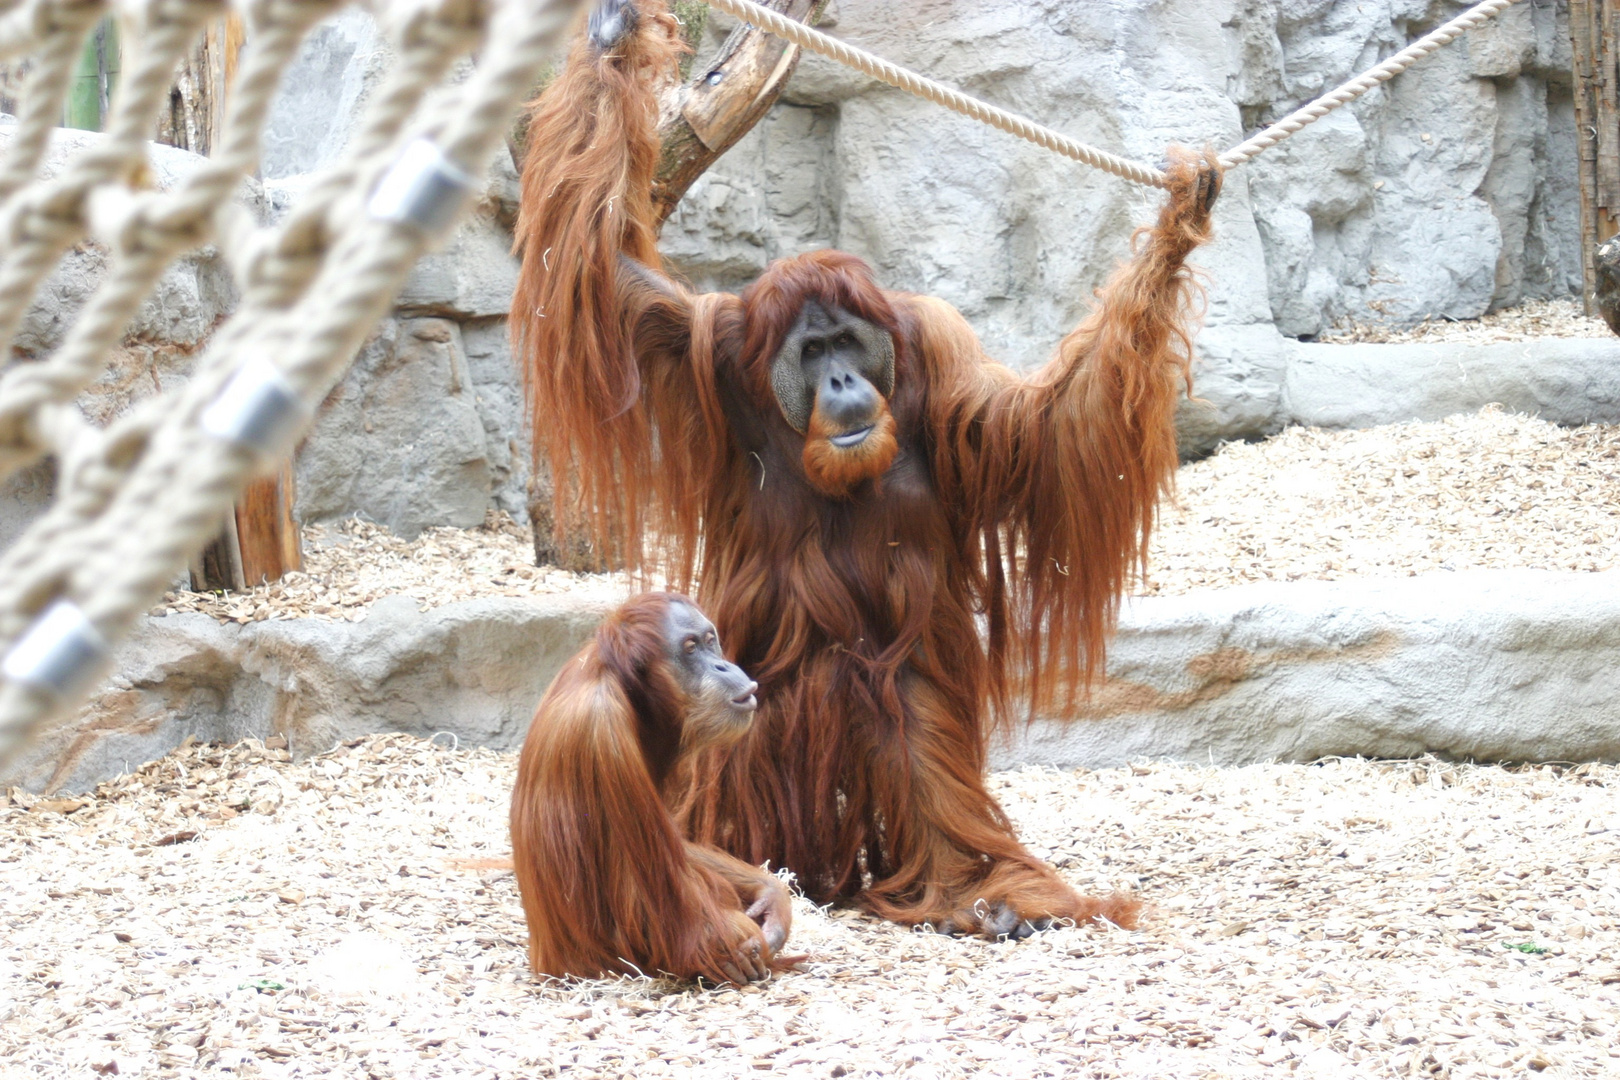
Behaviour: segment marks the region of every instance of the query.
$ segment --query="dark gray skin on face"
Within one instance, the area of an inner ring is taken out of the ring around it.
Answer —
[[[683,741],[700,741],[741,732],[757,707],[756,684],[737,665],[726,660],[721,652],[714,626],[696,607],[677,600],[668,605],[665,626],[665,646],[670,668],[689,704]]]
[[[883,401],[894,392],[894,344],[888,332],[849,312],[808,299],[771,365],[772,387],[786,420],[800,433],[807,433],[812,412],[817,408],[837,432],[830,440],[842,449],[860,444],[880,413]]]

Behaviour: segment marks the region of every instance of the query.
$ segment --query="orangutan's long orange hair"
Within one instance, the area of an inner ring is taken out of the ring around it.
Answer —
[[[525,266],[512,311],[513,334],[529,380],[532,420],[559,478],[558,521],[588,521],[601,549],[697,592],[737,660],[761,683],[759,716],[744,742],[696,761],[678,811],[692,835],[752,862],[789,866],[814,900],[850,899],[897,921],[992,928],[980,907],[1129,923],[1136,909],[1130,898],[1084,899],[1023,849],[983,779],[994,724],[1017,713],[1068,709],[1100,673],[1123,589],[1144,561],[1158,501],[1177,465],[1173,410],[1189,386],[1190,334],[1198,293],[1184,258],[1206,239],[1220,171],[1212,155],[1173,151],[1167,204],[1082,322],[1040,371],[1025,377],[987,359],[961,315],[941,300],[881,290],[860,258],[820,251],[774,262],[742,295],[694,294],[661,273],[648,198],[657,151],[651,71],[674,55],[660,0],[636,0],[645,21],[633,40],[606,56],[576,49],[569,70],[535,107],[519,230]],[[807,300],[814,298],[891,334],[896,382],[887,403],[897,448],[878,474],[838,492],[819,488],[805,469],[806,439],[785,420],[771,389],[769,365]]]

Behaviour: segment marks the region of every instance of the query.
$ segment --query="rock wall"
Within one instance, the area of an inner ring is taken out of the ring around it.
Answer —
[[[1185,596],[1137,598],[1126,603],[1105,678],[1084,707],[1071,717],[1018,727],[992,751],[991,766],[1105,767],[1147,760],[1228,765],[1270,760],[1310,761],[1326,755],[1415,756],[1430,752],[1479,761],[1615,760],[1620,754],[1613,704],[1620,693],[1620,575],[1502,570],[1434,573],[1411,578],[1255,584]],[[300,756],[368,732],[447,733],[477,745],[509,750],[521,744],[537,698],[610,607],[602,597],[562,594],[550,597],[477,599],[421,612],[412,598],[394,595],[375,602],[361,623],[312,618],[221,625],[202,613],[147,616],[117,652],[116,672],[77,717],[50,725],[26,754],[0,771],[0,788],[76,792],[169,751],[189,735],[210,741],[282,735]]]
[[[1218,239],[1198,256],[1209,280],[1208,325],[1199,338],[1198,398],[1180,416],[1184,451],[1199,454],[1223,439],[1261,436],[1293,419],[1287,387],[1297,345],[1342,318],[1407,323],[1433,314],[1463,319],[1526,296],[1569,295],[1580,287],[1576,166],[1566,2],[1524,3],[1231,176],[1217,212]],[[663,247],[675,266],[702,288],[739,288],[777,257],[820,245],[846,248],[872,261],[886,286],[936,293],[962,308],[993,354],[1022,369],[1041,363],[1127,249],[1132,228],[1152,217],[1156,196],[813,57],[805,57],[779,106],[695,185],[665,229]],[[824,29],[1094,144],[1155,161],[1169,142],[1226,147],[1462,9],[1450,0],[1096,0],[1082,5],[1023,0],[998,2],[831,0]],[[435,524],[474,525],[492,508],[524,517],[529,454],[504,318],[517,267],[510,253],[518,174],[504,150],[491,162],[481,205],[442,251],[425,259],[324,410],[298,461],[299,517],[309,521],[361,513],[408,537]],[[347,8],[314,31],[285,77],[266,132],[262,190],[248,193],[267,219],[285,212],[315,171],[336,160],[392,58],[382,34],[364,11]],[[86,399],[87,413],[104,418],[157,384],[184,377],[189,355],[234,300],[228,277],[207,250],[174,266],[133,326],[120,363]],[[89,246],[70,253],[36,305],[18,342],[23,351],[51,348],[103,267]],[[0,542],[37,513],[51,482],[48,468],[0,487]],[[154,148],[159,182],[190,167],[184,152]],[[715,14],[705,33],[712,48],[732,24]],[[95,137],[63,132],[64,148]]]
[[[1283,424],[1284,336],[1311,338],[1341,319],[1411,323],[1428,316],[1468,318],[1527,296],[1567,296],[1579,291],[1578,206],[1566,4],[1521,5],[1231,175],[1217,214],[1218,239],[1196,258],[1209,274],[1208,324],[1200,339],[1199,405],[1183,411],[1184,447],[1198,453],[1224,437],[1254,437]],[[1086,310],[1093,291],[1127,252],[1131,229],[1150,219],[1155,195],[880,85],[819,57],[805,57],[779,106],[696,184],[663,235],[665,252],[701,286],[735,288],[775,257],[816,246],[844,247],[872,261],[886,286],[939,294],[963,310],[994,355],[1019,368],[1036,366]],[[833,0],[825,30],[1083,140],[1144,160],[1159,160],[1168,142],[1225,147],[1389,55],[1467,5],[1417,0],[1104,0],[1073,6],[1021,0],[989,5]]]
[[[1273,321],[1286,336],[1313,336],[1339,318],[1409,322],[1436,314],[1464,319],[1530,296],[1565,296],[1579,289],[1578,214],[1567,4],[1520,5],[1230,176],[1218,240],[1204,257],[1213,274],[1210,326]],[[890,286],[937,293],[953,301],[1019,367],[1039,362],[1125,248],[1130,226],[1146,219],[1152,195],[883,86],[818,57],[806,57],[772,116],[694,187],[666,239],[665,249],[705,286],[736,287],[772,258],[818,244],[848,248],[874,261]],[[1023,2],[980,5],[833,0],[828,31],[1097,145],[1156,161],[1172,141],[1223,148],[1381,59],[1467,5],[1413,0],[1285,2],[1269,0],[1105,0],[1081,6]]]
[[[1568,295],[1579,290],[1578,210],[1566,3],[1523,4],[1231,176],[1218,211],[1218,240],[1199,257],[1209,276],[1208,326],[1200,338],[1199,398],[1180,418],[1187,453],[1278,429],[1291,418],[1285,390],[1293,337],[1311,338],[1340,319],[1409,323],[1431,315],[1465,318],[1528,296]],[[700,288],[739,288],[777,257],[817,246],[844,247],[870,260],[887,286],[936,293],[957,304],[978,329],[991,353],[1023,369],[1035,365],[1086,311],[1092,292],[1127,251],[1132,227],[1151,218],[1156,196],[810,56],[803,60],[780,104],[693,188],[664,231],[664,252]],[[1432,0],[1100,0],[1090,3],[831,0],[823,29],[1080,138],[1143,160],[1158,160],[1169,142],[1224,147],[1393,52],[1466,5]],[[418,268],[395,313],[333,397],[300,462],[300,513],[308,520],[361,512],[408,536],[431,524],[474,524],[488,507],[523,515],[528,453],[502,321],[516,265],[508,253],[517,174],[509,157],[493,163],[484,206],[447,249]],[[363,13],[346,10],[309,38],[273,112],[264,170],[272,200],[334,157],[389,59],[386,47]],[[704,48],[716,46],[733,23],[711,14]]]
[[[136,314],[104,371],[76,400],[80,410],[92,421],[102,425],[137,402],[184,382],[191,368],[191,358],[237,301],[233,282],[216,249],[210,245],[170,264]],[[107,270],[109,252],[99,244],[88,240],[70,247],[38,290],[24,316],[12,344],[13,357],[24,362],[58,348]],[[48,460],[0,481],[0,549],[7,545],[49,507],[54,490],[55,462]],[[150,147],[151,183],[157,190],[170,190],[205,160],[186,151],[155,144]],[[59,128],[53,132],[40,174],[47,179],[56,176],[68,161],[103,140],[102,134]],[[258,182],[245,183],[239,200],[262,221],[269,211]],[[11,116],[0,116],[0,156],[7,151],[16,123]]]

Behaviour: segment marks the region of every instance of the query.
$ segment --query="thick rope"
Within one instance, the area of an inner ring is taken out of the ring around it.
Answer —
[[[811,28],[749,0],[705,0],[711,6],[791,42],[907,92],[1081,162],[1139,184],[1164,188],[1166,181],[1163,172],[1111,154],[1072,139],[1027,119],[986,103]],[[1410,67],[1413,63],[1522,0],[1486,0],[1432,31],[1392,57],[1218,156],[1223,169],[1239,165]]]
[[[1140,184],[1162,188],[1168,183],[1162,172],[1080,142],[1020,116],[971,97],[941,83],[901,67],[748,0],[707,0],[708,4],[808,50],[827,57],[888,84],[1083,163]]]
[[[203,430],[202,417],[227,383],[250,361],[270,362],[312,417],[433,237],[415,224],[372,215],[367,200],[410,137],[429,137],[454,169],[479,178],[532,80],[558,53],[581,0],[380,0],[374,5],[398,58],[340,163],[317,180],[280,225],[261,229],[231,199],[242,176],[254,169],[270,98],[306,31],[343,0],[241,0],[251,31],[217,154],[169,193],[138,191],[127,185],[146,165],[145,131],[169,82],[163,67],[187,48],[206,17],[225,10],[214,0],[120,0],[117,7],[144,29],[145,58],[126,68],[110,132],[50,181],[36,180],[0,205],[0,323],[9,331],[64,247],[91,234],[113,250],[113,265],[61,346],[40,360],[12,364],[0,373],[0,472],[51,453],[58,459],[57,495],[50,509],[0,555],[0,653],[54,601],[72,601],[103,640],[116,644],[211,536],[263,462],[252,451]],[[211,239],[218,244],[242,291],[236,311],[213,335],[184,387],[144,401],[100,431],[82,419],[73,398],[100,371],[127,318],[172,259]],[[10,760],[42,724],[77,704],[30,681],[0,681],[0,767]],[[60,53],[59,37],[83,38],[85,22],[54,17],[86,8],[85,0],[35,0],[0,19],[0,46],[17,47],[17,35],[35,29],[34,56]],[[452,68],[474,56],[472,71],[459,81]]]
[[[1225,169],[1244,163],[1336,109],[1360,96],[1373,87],[1398,75],[1416,62],[1522,0],[1486,0],[1420,38],[1395,55],[1220,155],[1218,160]]]

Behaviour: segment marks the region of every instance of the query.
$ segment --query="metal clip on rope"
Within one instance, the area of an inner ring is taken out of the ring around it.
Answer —
[[[418,138],[407,145],[380,181],[367,206],[368,214],[375,219],[405,223],[432,235],[439,233],[454,219],[463,201],[473,188],[473,179],[459,166],[448,158],[436,144],[426,138]]]
[[[60,698],[74,697],[95,678],[108,658],[110,651],[105,639],[74,602],[60,599],[38,617],[7,653],[0,665],[0,672],[8,681],[32,687]]]
[[[250,451],[264,459],[276,459],[288,452],[310,416],[310,410],[280,370],[263,358],[254,358],[240,368],[201,415],[201,427],[210,435]]]

